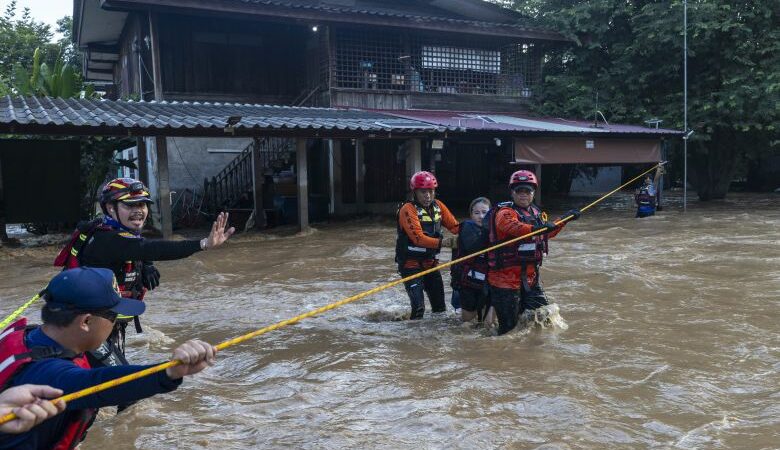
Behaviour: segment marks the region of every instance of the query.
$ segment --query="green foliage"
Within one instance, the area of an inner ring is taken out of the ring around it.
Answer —
[[[123,159],[117,158],[118,151],[135,145],[135,140],[97,136],[82,138],[82,148],[80,165],[82,174],[81,181],[81,187],[83,195],[81,209],[83,218],[90,218],[94,216],[94,206],[98,198],[99,191],[103,184],[114,176],[120,167],[126,167],[137,169],[135,162]]]
[[[41,63],[42,53],[40,49],[35,49],[31,71],[19,65],[14,68],[15,78],[13,87],[18,94],[32,96],[44,96],[66,98],[79,96],[81,91],[80,80],[72,66],[66,63],[61,55],[56,58],[52,70],[46,62]]]
[[[535,108],[544,114],[592,118],[595,110],[602,110],[610,121],[640,123],[652,117],[662,118],[665,128],[683,129],[683,4],[679,1],[623,0],[580,1],[568,0],[514,1],[515,8],[535,18],[543,24],[561,32],[572,40],[572,44],[551,49],[545,71],[543,93]],[[689,128],[696,131],[689,144],[692,165],[691,178],[701,199],[723,198],[736,171],[745,159],[755,159],[777,150],[780,88],[780,31],[777,2],[695,0],[688,3],[688,112]]]
[[[49,26],[43,23],[34,21],[31,17],[29,9],[24,7],[21,16],[17,12],[17,2],[13,0],[8,4],[4,13],[0,18],[0,78],[11,79],[15,64],[24,67],[30,67],[34,64],[32,59],[36,49],[41,49],[42,57],[45,61],[58,53],[58,46],[51,42],[52,34]]]

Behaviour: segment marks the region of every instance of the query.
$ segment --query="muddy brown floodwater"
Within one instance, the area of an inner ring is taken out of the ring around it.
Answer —
[[[498,449],[720,448],[743,449],[780,449],[780,196],[733,194],[727,201],[691,205],[686,215],[679,213],[679,198],[655,218],[633,219],[629,194],[621,194],[584,215],[555,238],[541,273],[548,293],[569,329],[534,329],[497,338],[458,323],[451,315],[414,322],[390,320],[408,311],[408,299],[400,286],[221,352],[217,365],[189,380],[176,392],[146,400],[121,415],[104,414],[81,449],[244,449],[249,448]],[[392,262],[395,230],[391,220],[363,220],[322,226],[309,235],[285,237],[240,236],[224,249],[199,254],[187,260],[159,263],[163,285],[148,296],[149,308],[143,319],[147,332],[129,338],[129,360],[139,362],[163,362],[176,344],[195,336],[216,343],[393,280],[396,276]],[[44,285],[56,271],[49,265],[56,249],[45,247],[0,252],[0,311],[3,317]]]

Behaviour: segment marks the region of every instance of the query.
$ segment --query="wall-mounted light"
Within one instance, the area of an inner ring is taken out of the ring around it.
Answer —
[[[502,140],[499,138],[494,138],[494,142],[497,147],[501,147],[502,143]]]
[[[314,32],[318,32],[318,25],[312,25],[311,27],[311,31]]]

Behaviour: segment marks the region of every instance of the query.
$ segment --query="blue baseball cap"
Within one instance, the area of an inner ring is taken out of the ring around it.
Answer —
[[[61,272],[51,280],[46,290],[48,293],[47,304],[52,307],[85,312],[110,310],[120,315],[135,316],[142,314],[145,310],[145,303],[136,299],[122,298],[119,292],[116,278],[111,270],[103,268],[80,267]]]

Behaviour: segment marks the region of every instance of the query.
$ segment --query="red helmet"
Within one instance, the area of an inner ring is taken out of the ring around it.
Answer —
[[[536,190],[538,187],[538,182],[536,176],[533,172],[526,170],[518,170],[511,175],[509,182],[509,188],[521,184],[527,184],[532,185]]]
[[[138,202],[153,203],[148,188],[140,181],[130,178],[117,178],[108,182],[104,187],[101,193],[100,200],[101,207],[107,203],[112,202],[136,203]]]
[[[410,187],[412,190],[419,189],[435,189],[438,187],[438,183],[436,177],[431,173],[427,171],[422,171],[414,174],[411,178],[410,183]]]

